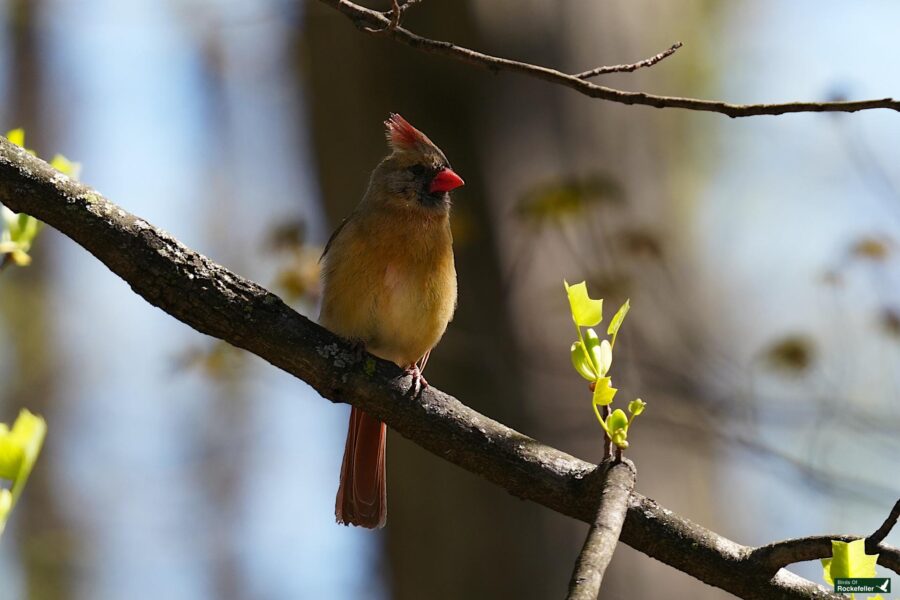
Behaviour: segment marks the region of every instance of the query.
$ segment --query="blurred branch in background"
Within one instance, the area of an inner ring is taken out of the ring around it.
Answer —
[[[880,108],[900,111],[900,101],[890,98],[855,101],[801,102],[765,104],[740,104],[624,91],[594,84],[585,79],[594,75],[634,70],[641,66],[652,66],[667,56],[665,52],[634,65],[602,67],[576,74],[568,74],[548,67],[492,56],[447,42],[425,38],[399,26],[402,11],[397,2],[393,2],[395,9],[384,13],[366,8],[347,0],[319,0],[344,14],[360,29],[373,35],[384,35],[424,52],[446,56],[496,72],[505,71],[515,72],[570,88],[590,97],[628,105],[641,105],[659,108],[678,108],[724,114],[732,118],[805,112],[853,112]]]
[[[587,522],[594,519],[603,473],[595,466],[540,443],[482,415],[434,388],[426,388],[411,400],[411,379],[393,364],[370,356],[361,360],[349,344],[290,309],[274,295],[192,251],[146,221],[124,211],[92,189],[66,177],[4,139],[0,143],[0,201],[14,211],[27,213],[53,226],[87,249],[149,302],[201,332],[218,337],[247,350],[309,383],[323,396],[334,401],[354,403],[431,452],[501,486],[514,495]],[[766,572],[772,561],[761,561],[758,549],[737,544],[662,507],[637,493],[631,495],[622,541],[694,577],[745,598],[839,598],[818,585],[786,571]],[[879,565],[900,569],[900,549],[879,544]],[[808,542],[791,540],[791,548],[801,548],[806,558],[827,558],[830,553],[814,556],[822,547],[817,537]]]

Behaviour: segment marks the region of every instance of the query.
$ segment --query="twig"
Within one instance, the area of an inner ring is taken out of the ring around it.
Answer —
[[[650,67],[660,62],[673,54],[683,46],[682,42],[675,42],[670,48],[651,57],[635,63],[599,67],[573,75],[575,77],[582,80],[605,74],[625,72],[632,72],[638,69],[643,68]]]
[[[863,539],[859,536],[833,535],[831,536],[814,536],[803,538],[786,540],[757,548],[750,553],[764,565],[768,572],[774,573],[779,569],[798,562],[832,557],[831,540],[848,541]],[[881,526],[871,535],[866,538],[866,553],[879,555],[877,563],[900,574],[900,551],[896,548],[881,544],[900,518],[900,500],[898,500]]]
[[[612,457],[612,450],[613,444],[612,440],[604,430],[604,451],[603,456],[604,460],[608,459]],[[610,405],[607,404],[602,407],[602,416],[604,421],[608,423],[612,410]]]
[[[567,600],[595,600],[598,596],[604,574],[617,545],[626,516],[629,498],[635,483],[636,474],[633,464],[629,462],[606,462],[601,465],[603,480],[597,512],[578,558],[569,586]]]
[[[866,548],[868,553],[873,553],[894,527],[900,517],[900,500],[898,500],[893,507],[888,516],[880,527],[872,534],[866,538]]]
[[[360,362],[352,345],[295,312],[273,294],[191,250],[157,227],[117,206],[91,188],[67,178],[36,157],[0,137],[0,202],[16,212],[26,213],[61,231],[96,257],[150,303],[197,330],[244,349],[304,381],[331,401],[353,403],[428,451],[504,488],[512,495],[535,502],[557,512],[589,523],[594,520],[600,482],[590,476],[598,468],[489,419],[436,388],[428,387],[414,400],[409,397],[411,381],[396,365],[370,355]],[[784,570],[768,573],[764,552],[737,543],[668,510],[643,495],[632,492],[620,540],[624,543],[697,579],[750,600],[828,598],[842,600],[819,585]],[[900,564],[900,549],[880,545],[879,564]]]
[[[723,114],[733,118],[763,115],[778,115],[803,112],[854,112],[881,108],[900,111],[900,101],[889,97],[885,98],[854,101],[798,102],[759,104],[739,104],[672,96],[664,96],[620,90],[598,85],[551,68],[489,55],[444,41],[429,39],[413,33],[401,27],[390,28],[390,19],[379,12],[365,8],[347,0],[318,0],[344,14],[359,28],[373,33],[373,29],[420,51],[448,57],[496,72],[505,71],[518,73],[570,88],[589,97],[630,105],[640,105],[658,108],[677,108]]]
[[[859,536],[836,534],[813,536],[784,540],[755,548],[750,550],[749,559],[758,563],[763,574],[773,574],[783,568],[795,563],[832,557],[832,540],[848,542],[863,539]],[[867,543],[866,551],[871,554],[876,551],[879,555],[878,564],[900,574],[900,548],[880,544],[871,549]]]
[[[417,4],[421,3],[424,0],[407,0],[400,6],[401,14],[405,13],[408,9]]]
[[[380,28],[364,27],[364,30],[369,33],[376,34],[382,34],[394,30],[399,26],[402,10],[398,0],[392,0],[392,7],[390,13],[388,24],[384,27]]]
[[[0,274],[12,263],[12,259],[10,254],[4,254],[0,262]]]

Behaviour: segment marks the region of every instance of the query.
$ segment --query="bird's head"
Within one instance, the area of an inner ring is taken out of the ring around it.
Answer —
[[[376,200],[393,206],[416,209],[431,212],[448,212],[450,205],[450,191],[464,184],[463,180],[452,169],[444,153],[426,136],[398,114],[392,114],[385,123],[387,139],[392,153],[383,160],[373,174],[372,185]]]

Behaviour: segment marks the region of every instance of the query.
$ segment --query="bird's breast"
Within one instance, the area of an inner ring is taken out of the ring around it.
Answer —
[[[382,267],[381,288],[376,299],[375,313],[378,323],[376,340],[373,340],[373,351],[382,353],[399,364],[413,364],[438,343],[452,317],[456,301],[456,277],[451,250],[445,253],[434,252],[423,261],[424,256],[396,256]]]
[[[394,220],[348,224],[327,256],[321,323],[338,334],[365,342],[370,352],[405,367],[416,362],[437,344],[451,319],[456,305],[457,284],[448,222],[398,223]]]

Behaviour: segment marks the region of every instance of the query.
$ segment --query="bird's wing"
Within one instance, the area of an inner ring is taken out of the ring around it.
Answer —
[[[338,236],[353,216],[353,213],[344,219],[331,235],[327,242],[325,246],[322,254],[319,259],[319,263],[324,259],[332,245]]]

